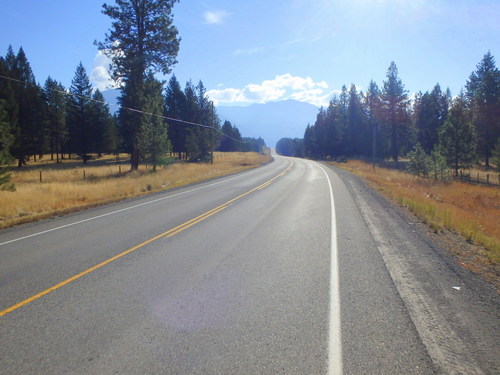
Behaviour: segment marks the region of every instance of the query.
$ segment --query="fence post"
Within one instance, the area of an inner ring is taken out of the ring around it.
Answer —
[[[487,184],[489,184],[489,174],[487,174]]]
[[[119,165],[119,172],[121,175],[121,165]]]
[[[480,181],[479,171],[477,174],[477,182],[481,182]]]
[[[83,178],[85,181],[86,177],[85,170],[83,170]]]
[[[42,172],[40,169],[39,174],[39,178],[41,184],[42,182]],[[499,182],[500,180],[500,174],[499,176]]]

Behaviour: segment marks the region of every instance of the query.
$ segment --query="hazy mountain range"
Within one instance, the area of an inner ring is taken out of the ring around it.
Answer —
[[[315,122],[318,111],[317,107],[311,104],[293,100],[284,100],[286,101],[271,102],[260,104],[253,104],[246,106],[217,106],[217,112],[222,123],[226,120],[230,121],[232,125],[238,128],[242,136],[256,138],[260,137],[264,139],[268,147],[275,147],[276,143],[279,139],[284,137],[295,138],[302,138],[307,125]],[[116,104],[119,90],[107,90],[103,92],[105,100],[110,104]],[[116,112],[119,106],[110,105],[111,112]]]
[[[247,106],[218,106],[217,110],[219,117],[222,121],[226,120],[230,121],[233,126],[236,126],[244,137],[260,137],[264,139],[268,147],[275,147],[276,143],[279,139],[284,137],[295,138],[303,138],[306,125],[314,123],[318,112],[318,108],[312,104],[291,100],[271,102],[263,104],[254,104]]]

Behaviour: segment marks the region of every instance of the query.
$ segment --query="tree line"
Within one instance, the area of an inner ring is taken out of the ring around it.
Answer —
[[[287,155],[321,159],[355,157],[398,160],[401,156],[423,157],[427,166],[440,158],[457,173],[460,168],[468,168],[478,160],[483,160],[486,166],[490,166],[491,159],[500,152],[500,72],[496,66],[494,58],[489,51],[479,63],[468,79],[465,88],[457,97],[452,98],[449,88],[443,91],[438,83],[431,91],[420,92],[411,100],[399,76],[396,64],[391,62],[381,89],[372,79],[365,92],[359,91],[353,83],[349,89],[344,85],[339,95],[334,95],[326,108],[320,108],[315,123],[307,125],[303,139],[282,138],[276,145],[277,152]]]
[[[111,74],[121,93],[119,99],[120,109],[113,116],[99,89],[93,89],[86,71],[81,62],[77,67],[70,87],[66,88],[59,82],[49,76],[43,86],[37,83],[23,48],[16,55],[10,45],[5,57],[0,57],[0,165],[6,165],[17,159],[18,168],[24,166],[30,157],[34,159],[48,153],[57,161],[77,155],[86,163],[95,154],[126,152],[130,154],[131,170],[136,170],[140,162],[150,163],[154,170],[167,153],[173,152],[181,158],[193,161],[208,161],[212,152],[218,148],[225,151],[261,151],[265,145],[262,139],[242,138],[237,128],[227,121],[222,128],[214,104],[208,97],[201,81],[195,86],[190,80],[183,90],[174,75],[167,84],[154,78],[156,73],[170,74],[178,52],[180,39],[173,23],[172,7],[177,0],[143,0],[139,1],[121,0],[114,5],[103,4],[102,12],[113,20],[112,25],[103,42],[95,42],[96,47],[111,59]],[[0,188],[11,189],[5,169],[0,168]]]
[[[122,106],[116,115],[112,115],[101,91],[92,87],[87,72],[81,63],[77,66],[71,86],[67,89],[59,82],[48,76],[43,86],[37,84],[22,46],[16,55],[10,45],[6,57],[0,57],[0,75],[11,79],[3,79],[0,88],[0,117],[2,164],[7,164],[10,155],[17,160],[19,168],[25,165],[28,158],[36,158],[48,153],[55,162],[77,155],[86,163],[94,153],[99,156],[106,153],[132,152],[132,133],[127,120],[131,110]],[[137,139],[140,160],[157,162],[167,152],[177,153],[180,158],[195,161],[200,160],[207,161],[211,151],[261,151],[265,144],[263,139],[243,138],[238,129],[226,120],[222,128],[214,106],[206,95],[206,91],[201,80],[195,87],[190,80],[183,90],[174,74],[166,87],[150,74],[146,78],[144,112],[140,117],[141,131]],[[206,127],[192,126],[188,122],[207,125]],[[168,127],[164,117],[170,117]]]

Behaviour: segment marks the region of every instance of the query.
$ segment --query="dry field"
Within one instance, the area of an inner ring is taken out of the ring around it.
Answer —
[[[129,167],[122,154],[121,161],[111,156],[90,161],[84,166],[81,161],[69,160],[56,164],[47,157],[36,162],[29,162],[26,168],[12,170],[12,181],[16,186],[16,192],[0,191],[0,229],[15,225],[75,211],[85,208],[138,196],[152,192],[173,188],[256,167],[269,161],[271,157],[255,153],[214,153],[214,164],[190,163],[177,163],[158,169],[156,173],[152,173],[143,166],[136,172],[128,172]]]
[[[335,165],[361,176],[373,187],[391,199],[408,208],[437,234],[441,237],[448,237],[449,243],[452,237],[445,234],[458,234],[466,240],[468,244],[467,249],[453,241],[447,247],[459,260],[462,265],[477,273],[488,273],[487,279],[499,286],[500,254],[500,189],[498,185],[494,186],[471,184],[455,181],[444,184],[436,183],[430,179],[424,179],[402,172],[388,169],[378,168],[374,172],[371,165],[361,161],[351,161],[343,164],[334,163]]]

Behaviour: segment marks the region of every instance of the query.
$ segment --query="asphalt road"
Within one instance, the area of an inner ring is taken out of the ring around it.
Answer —
[[[0,232],[0,374],[432,374],[437,373],[494,374],[499,372],[499,297],[493,289],[475,278],[429,241],[412,218],[391,206],[352,175],[312,161],[279,157],[271,164],[254,170],[199,184],[7,230]]]

